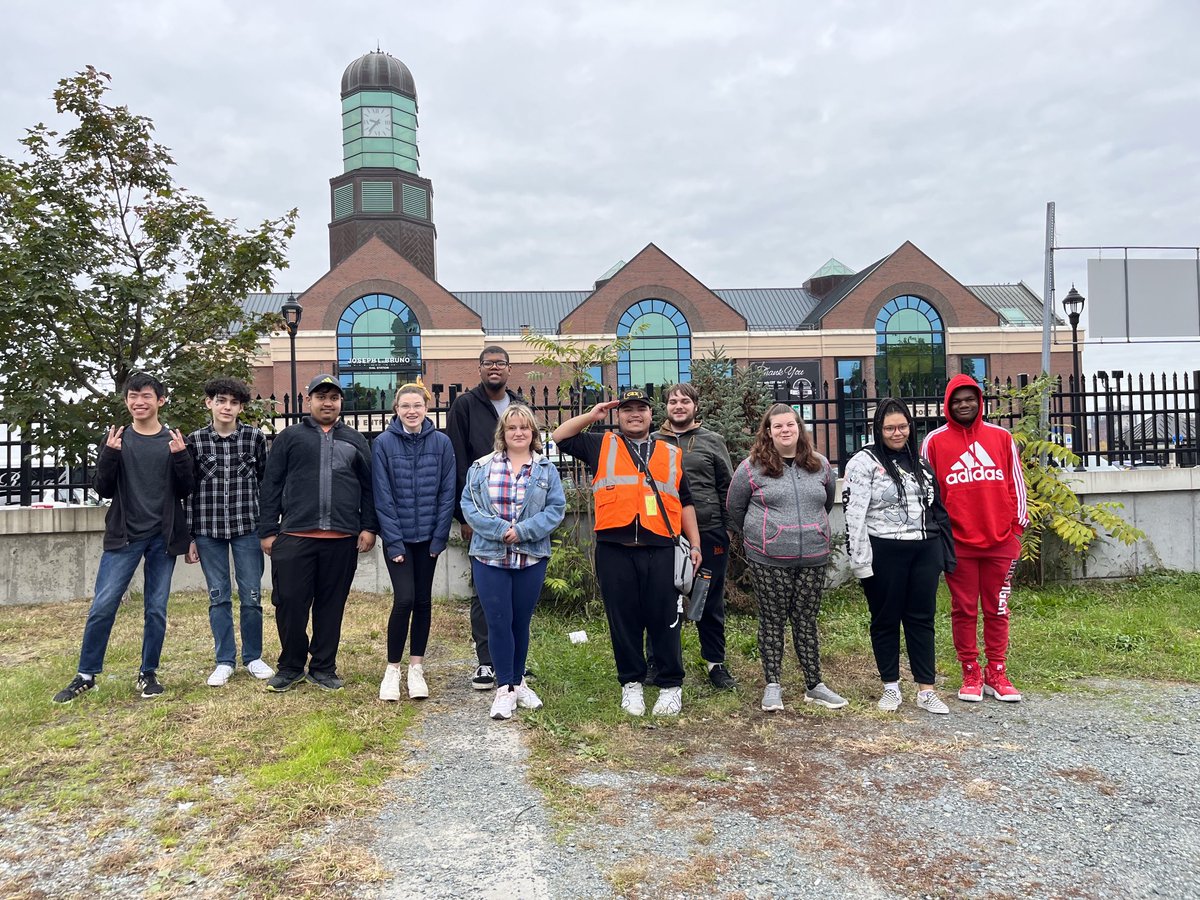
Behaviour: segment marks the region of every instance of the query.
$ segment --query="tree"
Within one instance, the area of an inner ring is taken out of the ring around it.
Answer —
[[[201,199],[173,182],[174,161],[167,148],[154,140],[152,120],[105,102],[111,76],[90,67],[60,82],[54,96],[57,113],[74,121],[63,136],[40,122],[23,137],[26,160],[0,159],[0,417],[16,425],[36,423],[32,436],[41,446],[66,448],[72,461],[81,461],[104,423],[123,420],[127,414],[115,391],[132,372],[147,371],[163,380],[172,396],[163,418],[184,430],[198,426],[204,419],[200,384],[218,373],[247,379],[258,339],[276,325],[275,317],[246,315],[240,302],[249,292],[270,290],[273,271],[286,267],[285,247],[294,230],[295,209],[243,233],[233,221],[217,218]]]
[[[705,427],[720,434],[725,441],[735,465],[747,456],[755,433],[766,410],[771,402],[770,392],[761,379],[759,370],[751,367],[738,368],[722,348],[712,346],[703,358],[692,361],[691,384],[697,391],[700,398],[697,417]],[[661,422],[665,414],[665,406],[657,420]]]

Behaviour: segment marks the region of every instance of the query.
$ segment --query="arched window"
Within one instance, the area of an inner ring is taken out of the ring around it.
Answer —
[[[411,309],[397,298],[382,294],[371,294],[353,301],[342,314],[337,325],[337,343],[339,374],[345,394],[344,409],[378,409],[390,406],[395,389],[403,383],[414,380],[421,371],[420,326]]]
[[[674,306],[661,299],[646,299],[635,304],[622,315],[617,326],[617,337],[630,337],[630,347],[620,353],[617,369],[618,390],[630,387],[641,387],[647,384],[663,386],[690,381],[691,344],[689,324],[683,314]]]
[[[945,382],[945,332],[941,316],[928,302],[918,296],[904,295],[891,300],[881,309],[875,324],[877,338],[876,377],[882,391],[905,393],[927,391]]]

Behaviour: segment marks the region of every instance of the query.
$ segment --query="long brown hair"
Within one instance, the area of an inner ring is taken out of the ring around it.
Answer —
[[[795,417],[799,432],[795,461],[795,465],[814,473],[822,469],[822,458],[815,450],[803,419],[793,407],[782,403],[776,403],[767,409],[762,419],[749,454],[751,464],[760,467],[764,474],[770,477],[780,477],[784,470],[784,464],[771,436],[771,419],[777,415],[790,414]]]

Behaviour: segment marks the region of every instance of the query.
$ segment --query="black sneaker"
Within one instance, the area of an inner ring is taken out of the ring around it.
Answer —
[[[473,689],[483,691],[495,688],[495,679],[493,666],[487,665],[480,665],[475,671],[471,681],[471,685]]]
[[[297,672],[291,672],[284,670],[280,670],[267,681],[266,690],[270,692],[286,692],[296,684],[304,680],[305,677],[303,671]]]
[[[163,687],[158,681],[154,672],[141,672],[136,683],[136,689],[140,694],[141,698],[148,699],[162,695],[164,691]]]
[[[717,663],[708,672],[708,678],[713,687],[719,690],[734,690],[737,686],[737,682],[728,671],[723,663]]]
[[[94,678],[89,679],[77,674],[67,686],[53,697],[53,702],[57,704],[64,704],[72,701],[84,693],[96,687]]]
[[[323,672],[319,671],[315,672],[310,670],[307,676],[308,681],[328,691],[336,691],[341,690],[344,686],[344,681],[334,672]]]

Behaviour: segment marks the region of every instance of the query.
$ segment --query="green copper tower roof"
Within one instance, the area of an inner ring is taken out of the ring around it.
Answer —
[[[810,277],[815,279],[821,277],[839,275],[850,275],[855,274],[854,271],[835,258],[830,258],[827,262]]]

